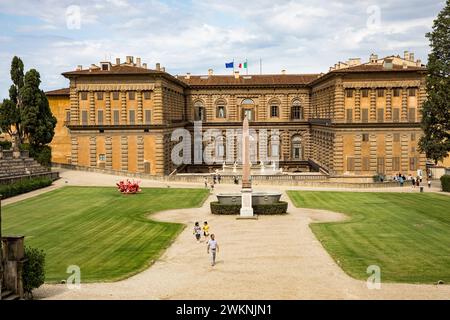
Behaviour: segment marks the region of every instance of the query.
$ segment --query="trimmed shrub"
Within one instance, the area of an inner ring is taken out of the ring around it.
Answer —
[[[10,150],[12,146],[12,143],[9,141],[0,141],[0,147],[4,150]]]
[[[279,201],[281,202],[271,204],[255,205],[252,206],[255,214],[264,215],[269,215],[286,214],[288,205],[288,203],[283,201]],[[233,204],[231,205],[221,204],[217,201],[215,202],[210,203],[211,214],[232,215],[236,215],[240,213],[241,204]]]
[[[46,145],[42,146],[37,146],[31,145],[27,143],[25,143],[20,146],[21,151],[22,150],[28,150],[29,152],[30,157],[34,158],[37,162],[43,166],[50,167],[51,163],[52,152],[51,151],[51,147]]]
[[[3,199],[21,194],[52,185],[52,179],[44,177],[42,178],[36,178],[26,179],[20,180],[10,184],[4,185],[0,185],[0,194]]]
[[[22,273],[24,293],[30,298],[32,298],[32,293],[33,289],[39,288],[45,281],[45,254],[43,250],[41,250],[29,247],[25,247],[25,258],[26,260],[24,264]]]
[[[442,187],[442,190],[446,192],[450,192],[450,175],[442,175],[440,179]]]

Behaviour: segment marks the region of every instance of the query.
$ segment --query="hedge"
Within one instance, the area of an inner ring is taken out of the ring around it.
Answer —
[[[254,205],[252,206],[255,214],[263,215],[267,215],[286,214],[288,205],[289,203],[282,201],[276,203],[270,204]],[[214,202],[210,203],[211,214],[232,215],[236,215],[240,213],[241,204],[235,204],[229,205],[225,204],[221,204],[218,201]]]
[[[4,185],[0,185],[0,194],[3,199],[21,194],[52,185],[52,181],[50,178],[42,177],[41,178],[37,178],[25,179],[14,182],[10,184]]]
[[[12,146],[12,143],[9,141],[0,141],[0,147],[4,150],[10,150]]]
[[[450,192],[450,175],[444,175],[439,179],[441,180],[442,190],[446,192]]]
[[[45,254],[43,250],[41,250],[29,247],[25,247],[25,261],[22,274],[23,280],[23,286],[24,292],[29,298],[33,298],[32,293],[33,289],[39,288],[45,281]]]

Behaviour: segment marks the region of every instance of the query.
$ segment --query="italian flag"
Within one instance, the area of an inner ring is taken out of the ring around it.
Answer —
[[[239,68],[243,68],[247,69],[248,67],[248,63],[246,62],[242,63],[244,64],[240,63],[239,64]]]

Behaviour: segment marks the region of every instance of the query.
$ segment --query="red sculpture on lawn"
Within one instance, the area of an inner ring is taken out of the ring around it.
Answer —
[[[140,181],[131,180],[133,181],[131,181],[127,179],[126,181],[121,181],[118,183],[116,183],[117,187],[118,187],[118,191],[122,193],[123,194],[135,194],[141,191],[139,184],[140,184]]]

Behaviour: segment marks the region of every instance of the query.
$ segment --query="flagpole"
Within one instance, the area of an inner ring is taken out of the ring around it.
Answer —
[[[260,75],[262,75],[262,60],[260,57]]]
[[[248,59],[246,59],[246,73],[248,76]]]
[[[235,69],[235,60],[233,57],[233,71],[232,75],[234,75]]]

